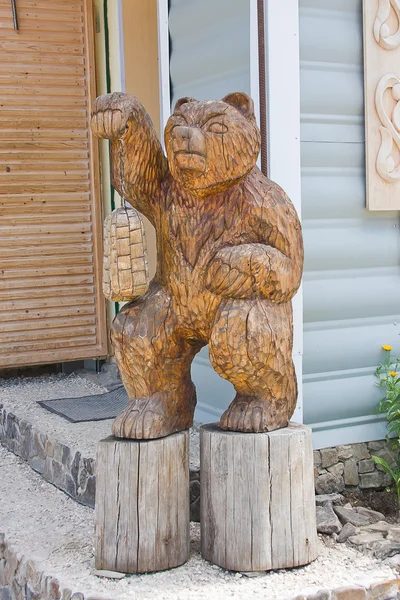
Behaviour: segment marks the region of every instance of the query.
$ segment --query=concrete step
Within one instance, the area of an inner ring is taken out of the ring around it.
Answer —
[[[2,380],[0,388],[0,443],[9,450],[24,460],[47,481],[59,488],[79,503],[93,508],[95,497],[95,458],[97,441],[110,435],[112,420],[77,423],[70,423],[61,417],[46,410],[39,405],[37,401],[65,397],[78,397],[106,392],[104,385],[109,383],[109,377],[99,374],[91,373],[84,377],[73,374],[10,380]],[[199,438],[198,431],[195,427],[191,432],[190,476],[191,516],[192,521],[199,521],[199,497],[200,493],[199,460]]]

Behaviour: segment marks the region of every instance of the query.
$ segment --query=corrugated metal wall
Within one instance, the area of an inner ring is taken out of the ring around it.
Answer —
[[[301,107],[302,175],[302,203],[305,249],[304,300],[304,421],[314,425],[314,440],[316,447],[383,437],[385,431],[383,423],[378,423],[373,411],[380,396],[374,385],[373,371],[382,354],[381,344],[392,344],[399,352],[400,314],[399,221],[397,212],[369,213],[365,208],[364,124],[362,33],[362,0],[300,0]]]
[[[171,54],[170,69],[172,89],[171,98],[172,108],[179,97],[190,96],[200,99],[218,99],[230,92],[237,91],[250,92],[250,16],[248,0],[171,0],[169,19],[171,42]],[[204,347],[195,359],[192,369],[192,376],[197,388],[198,402],[195,419],[201,422],[207,422],[218,419],[224,409],[234,397],[233,387],[214,372],[208,360],[208,349]]]

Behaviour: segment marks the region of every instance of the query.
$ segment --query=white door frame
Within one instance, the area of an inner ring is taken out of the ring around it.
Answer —
[[[160,134],[161,140],[164,146],[164,129],[171,112],[170,83],[170,75],[169,64],[170,60],[169,51],[169,33],[168,10],[168,0],[157,0],[158,24],[158,52],[159,74],[160,106]]]
[[[298,0],[264,0],[265,60],[266,65],[268,157],[269,176],[287,192],[301,219],[301,181],[300,158],[300,68],[299,45],[299,13]],[[303,339],[303,310],[302,287],[293,300],[294,330],[294,342],[293,353],[299,389],[298,401],[293,420],[302,423],[303,417],[302,373]]]

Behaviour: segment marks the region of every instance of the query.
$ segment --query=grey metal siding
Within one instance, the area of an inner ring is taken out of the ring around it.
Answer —
[[[315,445],[319,447],[383,437],[384,422],[373,415],[380,394],[374,386],[373,370],[382,356],[381,344],[390,344],[399,351],[400,315],[399,218],[396,212],[370,213],[365,209],[364,124],[362,33],[362,0],[300,0],[301,112],[302,203],[305,251],[304,297],[304,422],[313,424]]]

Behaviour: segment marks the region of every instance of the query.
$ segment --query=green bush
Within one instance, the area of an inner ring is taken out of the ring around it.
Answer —
[[[398,371],[400,359],[392,360],[391,355],[392,347],[384,344],[382,347],[385,352],[385,360],[377,368],[375,372],[378,387],[382,390],[384,396],[381,400],[377,408],[377,414],[386,414],[387,422],[387,433],[386,438],[389,442],[391,447],[397,451],[400,449],[400,374]],[[398,454],[397,466],[392,468],[384,459],[372,455],[372,459],[379,465],[391,476],[396,490],[398,506],[398,513],[400,506],[400,463]]]

